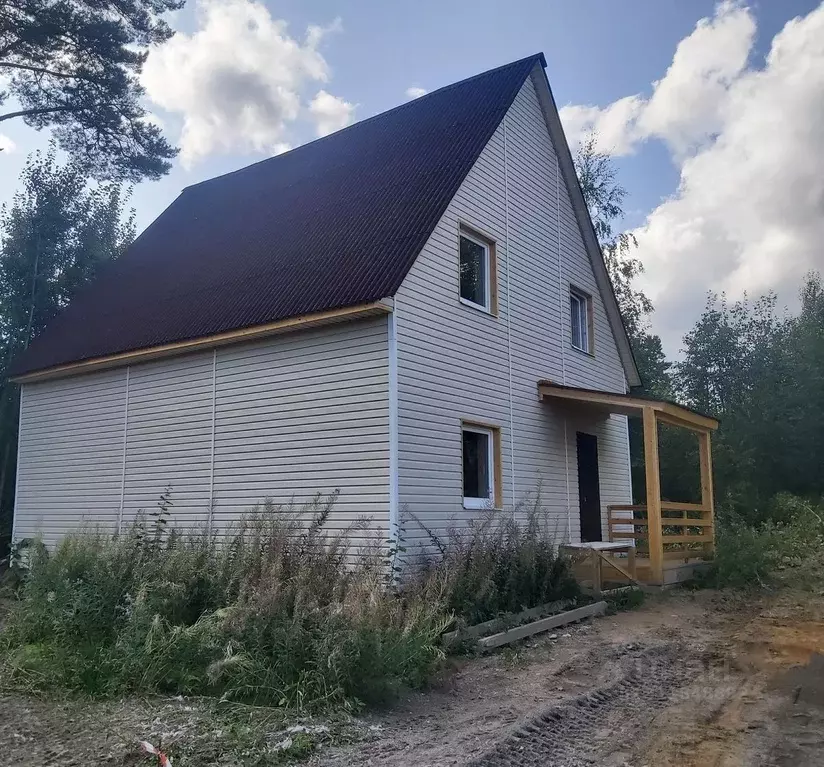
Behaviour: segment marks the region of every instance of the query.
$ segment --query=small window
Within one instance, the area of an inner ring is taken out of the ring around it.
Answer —
[[[588,353],[592,353],[592,301],[591,297],[574,290],[570,291],[571,333],[572,347]]]
[[[498,471],[500,466],[499,449],[500,442],[497,429],[468,424],[464,424],[462,432],[463,488],[463,500],[465,508],[482,508],[500,506]]]
[[[460,296],[463,302],[490,312],[495,312],[494,282],[495,278],[495,263],[494,244],[484,238],[462,228],[460,232],[460,258],[459,262],[460,280]]]

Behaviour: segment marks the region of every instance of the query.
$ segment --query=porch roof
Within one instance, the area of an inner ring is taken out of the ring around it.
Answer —
[[[574,402],[595,407],[613,413],[628,415],[642,415],[645,409],[653,411],[658,421],[698,431],[712,431],[718,428],[719,420],[673,402],[635,395],[594,390],[557,384],[549,380],[538,380],[538,397],[543,400],[553,400],[561,402]]]

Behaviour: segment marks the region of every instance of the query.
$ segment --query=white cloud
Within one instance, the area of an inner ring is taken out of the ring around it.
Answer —
[[[712,135],[719,128],[721,120],[720,111],[728,96],[729,89],[746,67],[756,30],[755,21],[750,11],[738,3],[728,0],[718,5],[714,17],[700,20],[694,31],[677,46],[672,62],[662,79],[654,83],[651,97],[647,99],[638,94],[622,98],[605,107],[574,105],[565,106],[560,111],[571,145],[576,146],[582,136],[594,131],[602,148],[616,155],[631,154],[640,142],[653,138],[663,139],[677,155],[682,155]]]
[[[353,120],[356,106],[321,89],[309,104],[309,111],[316,123],[316,131],[318,136],[324,136],[348,126]]]
[[[793,306],[797,289],[806,270],[824,268],[824,144],[820,139],[824,118],[824,4],[806,16],[793,19],[774,38],[763,66],[748,65],[756,30],[753,12],[737,4],[721,3],[712,19],[701,21],[692,34],[681,42],[665,75],[654,86],[652,97],[636,105],[622,127],[612,127],[613,145],[628,152],[646,139],[665,141],[681,174],[676,192],[649,213],[637,232],[638,254],[647,269],[642,284],[656,306],[652,327],[660,333],[670,354],[679,351],[681,338],[703,308],[707,290],[726,291],[734,297],[776,289],[782,302]],[[567,107],[567,125],[572,131],[600,125],[619,108],[614,104],[605,108]]]
[[[141,77],[150,99],[165,110],[182,115],[183,125],[180,140],[182,164],[189,166],[210,153],[237,151],[272,151],[283,148],[288,126],[301,115],[303,94],[312,83],[326,83],[329,78],[329,66],[318,49],[326,34],[340,29],[339,19],[328,27],[310,25],[303,40],[290,36],[285,21],[274,19],[263,4],[254,0],[199,0],[197,7],[197,30],[191,34],[179,33],[149,55]]]
[[[409,99],[413,99],[418,98],[427,94],[428,90],[422,87],[412,86],[406,89],[405,94]]]
[[[599,144],[604,150],[616,155],[625,155],[632,152],[637,138],[635,134],[635,122],[644,105],[643,99],[639,96],[627,96],[602,109],[596,106],[584,105],[568,105],[559,110],[570,145],[573,150],[580,144],[581,139],[593,132],[597,135]]]
[[[3,134],[0,134],[0,150],[1,150],[10,154],[14,152],[17,147],[15,142],[9,137]]]

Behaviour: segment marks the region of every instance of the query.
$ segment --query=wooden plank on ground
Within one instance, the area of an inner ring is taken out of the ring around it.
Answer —
[[[477,638],[490,631],[503,628],[508,624],[512,625],[536,619],[544,615],[555,613],[570,603],[566,601],[557,601],[525,610],[519,613],[503,615],[475,625],[469,626],[461,631],[451,631],[443,634],[442,639],[447,642],[457,639],[460,633],[473,638]]]
[[[607,602],[601,601],[524,625],[479,640],[479,646],[484,649],[492,649],[536,634],[590,617],[605,614]]]

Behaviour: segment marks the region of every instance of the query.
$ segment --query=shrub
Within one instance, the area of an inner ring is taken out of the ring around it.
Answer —
[[[558,554],[558,543],[552,521],[537,502],[510,512],[490,511],[460,527],[452,526],[443,540],[417,520],[428,535],[434,551],[420,563],[427,582],[434,580],[441,584],[447,608],[469,625],[492,619],[504,613],[512,613],[560,600],[578,600],[582,593],[573,576],[567,560]]]
[[[442,657],[440,636],[456,615],[468,624],[562,599],[576,599],[580,593],[565,560],[558,557],[549,524],[537,506],[525,514],[490,513],[438,541],[439,554],[397,579],[390,560],[398,550],[379,541],[356,550],[351,544],[355,526],[339,533],[325,529],[335,498],[321,499],[297,511],[264,504],[220,538],[200,532],[181,532],[168,525],[169,497],[165,492],[158,512],[138,519],[120,536],[90,529],[66,536],[51,555],[42,545],[29,546],[26,573],[0,639],[0,670],[9,682],[38,689],[61,688],[98,696],[150,693],[201,695],[307,710],[343,705],[352,708],[390,698],[400,687],[423,685]]]
[[[809,501],[789,494],[779,494],[770,502],[771,518],[757,524],[749,524],[738,514],[722,510],[718,517],[715,555],[710,580],[715,586],[743,589],[765,588],[782,582],[794,586],[810,586],[820,583],[824,554],[824,511]]]
[[[133,692],[162,692],[211,695],[309,710],[329,704],[356,706],[385,698],[402,685],[421,685],[441,656],[437,641],[449,619],[434,581],[422,584],[413,595],[402,598],[388,586],[385,556],[377,545],[355,552],[348,532],[329,534],[324,527],[334,499],[318,500],[309,509],[285,510],[266,504],[245,519],[225,538],[166,530],[165,521],[139,519],[120,537],[92,530],[67,536],[50,557],[43,549],[33,549],[28,576],[9,614],[2,642],[6,678],[38,688],[61,687],[96,695],[120,695]]]

